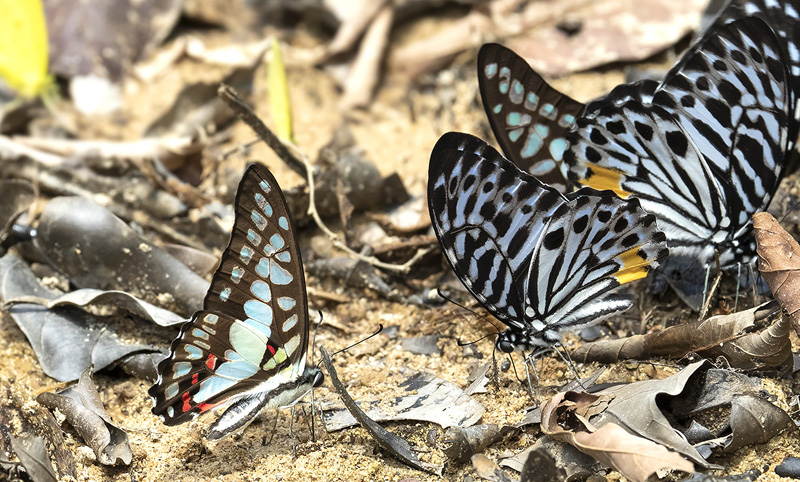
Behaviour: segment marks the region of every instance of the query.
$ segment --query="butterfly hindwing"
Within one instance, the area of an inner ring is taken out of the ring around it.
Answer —
[[[780,180],[788,146],[787,127],[790,105],[786,69],[777,39],[767,25],[757,18],[745,18],[722,26],[716,33],[693,47],[676,67],[672,69],[649,102],[633,99],[622,102],[609,95],[590,104],[569,136],[570,148],[565,156],[573,182],[599,189],[612,189],[621,196],[638,198],[646,211],[656,215],[660,227],[667,235],[674,272],[685,277],[674,288],[693,306],[697,304],[697,293],[702,291],[703,266],[713,259],[715,248],[719,250],[722,267],[730,266],[752,251],[749,246],[750,216],[766,208]]]
[[[628,308],[633,302],[627,297],[609,292],[618,286],[643,277],[666,256],[664,235],[656,229],[654,217],[645,214],[636,201],[624,201],[612,193],[587,189],[565,196],[522,171],[481,140],[466,134],[450,133],[443,135],[431,153],[428,192],[429,209],[434,228],[447,259],[462,282],[487,310],[511,328],[510,340],[527,347],[547,346],[560,340],[560,332],[587,324]]]
[[[500,45],[490,43],[482,46],[478,55],[478,70],[479,86],[484,107],[496,138],[506,156],[521,169],[563,192],[567,192],[566,170],[561,167],[563,155],[566,148],[566,135],[585,106],[553,88],[520,57],[512,51]]]
[[[267,391],[298,377],[304,370],[308,336],[308,314],[303,268],[286,202],[274,177],[262,166],[253,163],[247,170],[237,192],[235,222],[229,245],[225,250],[204,302],[204,309],[198,312],[181,329],[179,336],[172,344],[170,356],[159,365],[159,379],[149,392],[154,399],[153,412],[163,417],[166,424],[173,425],[189,420],[221,403],[249,393]]]

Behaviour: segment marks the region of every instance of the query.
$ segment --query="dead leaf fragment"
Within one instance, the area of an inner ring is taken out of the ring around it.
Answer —
[[[437,475],[441,475],[443,467],[439,465],[430,464],[422,461],[415,455],[407,441],[382,427],[363,412],[348,393],[339,378],[328,354],[324,347],[320,347],[320,351],[325,366],[332,383],[347,408],[353,416],[378,444],[402,462],[420,470]]]
[[[770,213],[755,213],[753,217],[753,226],[757,247],[759,271],[775,297],[784,309],[791,320],[796,333],[800,334],[800,244],[782,228],[775,218]]]
[[[94,452],[99,462],[106,465],[114,465],[121,463],[128,466],[133,458],[127,435],[123,430],[112,423],[102,404],[92,377],[92,366],[83,372],[78,383],[56,393],[46,392],[39,394],[36,398],[38,402],[52,410],[57,409],[65,415],[67,421],[72,425]]]

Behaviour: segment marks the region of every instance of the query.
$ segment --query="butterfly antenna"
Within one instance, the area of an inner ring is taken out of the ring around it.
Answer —
[[[470,342],[462,342],[460,339],[456,338],[457,344],[460,347],[472,345],[487,338],[498,335],[500,333],[499,331],[496,333],[492,333],[488,334]]]
[[[738,261],[737,266],[736,288],[735,295],[734,306],[734,310],[732,311],[737,312],[739,294],[741,279],[741,271],[742,263]]]
[[[459,307],[477,316],[481,316],[479,314],[470,308],[466,307],[466,306],[459,303],[445,295],[439,288],[436,289],[438,296],[442,298],[446,301]]]
[[[794,210],[800,205],[800,200],[796,201],[793,206],[783,215],[779,221],[781,223],[783,223],[786,217]]]
[[[312,354],[311,352],[312,360],[312,365],[314,364],[313,359],[314,361],[315,346],[316,338],[318,330],[322,323],[324,318],[323,316],[323,312],[321,310],[317,310],[320,318],[315,327],[314,332],[312,339]],[[312,398],[313,396],[313,389],[312,391]]]
[[[330,357],[331,358],[338,354],[348,350],[353,347],[374,337],[381,333],[383,329],[383,325],[381,323],[378,328],[375,332],[368,336],[346,347],[331,354]]]

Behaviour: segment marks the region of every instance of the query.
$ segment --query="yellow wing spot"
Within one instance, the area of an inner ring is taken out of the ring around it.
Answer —
[[[578,181],[584,185],[599,190],[613,190],[619,197],[626,198],[631,194],[621,188],[621,179],[623,175],[620,171],[593,165],[587,169],[587,177]]]
[[[283,362],[287,359],[287,354],[283,348],[279,348],[273,357],[263,365],[263,370],[270,370],[274,368],[279,364]]]
[[[653,262],[642,258],[639,253],[639,247],[635,247],[621,254],[618,258],[623,263],[623,267],[614,275],[620,284],[624,284],[633,281],[646,277],[649,271],[649,265]]]

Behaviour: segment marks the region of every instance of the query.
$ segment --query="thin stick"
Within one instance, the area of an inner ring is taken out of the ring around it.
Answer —
[[[296,172],[307,179],[309,190],[309,203],[308,214],[311,215],[317,225],[329,238],[334,246],[346,253],[351,257],[372,265],[377,268],[404,274],[408,273],[413,265],[428,253],[431,249],[418,249],[414,256],[402,265],[386,263],[372,256],[367,256],[354,251],[341,241],[340,236],[329,229],[322,220],[316,208],[315,197],[314,169],[307,157],[299,153],[300,159],[257,117],[246,103],[240,98],[232,87],[222,84],[217,92],[244,122],[248,124],[265,143],[291,168]]]

